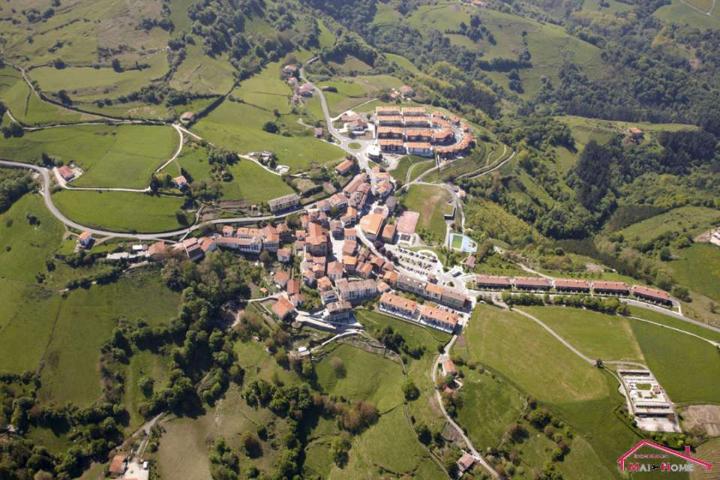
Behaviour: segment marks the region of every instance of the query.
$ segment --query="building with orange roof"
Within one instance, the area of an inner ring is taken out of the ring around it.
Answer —
[[[402,115],[405,116],[423,116],[427,115],[425,107],[417,106],[411,106],[409,107],[404,107],[402,110]]]
[[[456,313],[445,310],[427,305],[421,305],[419,308],[419,321],[423,323],[443,331],[450,333],[454,332],[457,327],[459,321],[459,317]]]
[[[405,145],[408,154],[422,156],[431,156],[433,151],[432,146],[429,142],[406,142]]]
[[[404,133],[404,137],[406,141],[411,142],[417,142],[430,141],[433,137],[433,130],[426,128],[407,128]]]
[[[402,139],[403,137],[404,131],[402,127],[392,126],[381,126],[377,128],[377,138],[386,139],[396,138],[397,139]]]
[[[630,292],[630,287],[625,282],[615,281],[593,281],[592,286],[594,293],[602,295],[628,295]]]
[[[397,116],[401,115],[401,111],[400,107],[388,105],[382,106],[377,106],[374,113],[378,116],[383,116],[390,115]]]
[[[386,115],[378,117],[377,122],[379,127],[386,126],[391,126],[402,127],[404,124],[402,116],[398,115]]]
[[[284,320],[289,317],[293,314],[295,309],[295,305],[288,300],[285,296],[281,296],[272,306],[272,311],[280,321]]]
[[[674,302],[669,294],[662,290],[644,286],[636,285],[632,287],[633,295],[641,299],[669,306],[672,306]]]
[[[385,219],[383,215],[378,213],[371,213],[361,218],[359,225],[362,230],[365,234],[368,239],[374,241],[379,237],[382,230],[383,224]]]
[[[416,302],[399,295],[390,292],[386,292],[382,294],[378,304],[381,311],[407,318],[414,318],[417,312],[418,307]]]
[[[389,153],[405,153],[405,145],[402,139],[382,139],[377,142],[382,152]]]
[[[396,224],[387,224],[383,229],[382,234],[382,238],[383,242],[388,243],[394,243],[396,232]]]

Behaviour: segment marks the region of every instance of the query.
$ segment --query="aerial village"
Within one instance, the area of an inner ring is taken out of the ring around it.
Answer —
[[[264,256],[270,287],[261,289],[261,298],[255,300],[272,320],[339,334],[364,329],[352,312],[358,307],[371,308],[402,321],[456,335],[460,334],[477,302],[500,301],[501,295],[574,295],[624,298],[663,307],[675,307],[675,300],[666,292],[658,289],[616,281],[563,278],[494,276],[475,272],[472,253],[459,265],[446,268],[435,253],[425,247],[417,232],[420,213],[404,208],[398,200],[399,188],[394,178],[385,169],[386,162],[372,162],[375,149],[369,148],[364,159],[349,155],[332,171],[342,187],[325,198],[307,203],[297,194],[285,195],[268,201],[272,220],[242,225],[217,223],[175,242],[157,241],[153,243],[132,245],[131,250],[107,254],[106,260],[131,263],[162,262],[169,258],[184,258],[197,262],[216,249],[233,252],[258,262]],[[437,161],[452,161],[455,155],[461,155],[473,140],[468,128],[459,120],[438,114],[427,115],[422,108],[378,107],[374,116],[376,134],[371,135],[380,156],[408,153],[435,156]],[[629,367],[618,372],[628,408],[640,427],[649,431],[679,432],[678,418],[672,402],[650,371]],[[445,378],[453,378],[446,388],[459,390],[463,385],[450,354],[443,353],[437,366]],[[95,241],[91,232],[87,231],[78,236],[78,249],[91,249]],[[478,459],[467,453],[458,463],[460,471],[468,468]],[[313,354],[306,347],[293,353],[300,356]],[[183,179],[174,179],[179,186]]]

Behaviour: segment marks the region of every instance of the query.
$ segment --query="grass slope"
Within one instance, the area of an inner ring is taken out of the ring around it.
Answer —
[[[22,162],[33,163],[39,160],[43,152],[67,164],[74,162],[85,171],[72,185],[79,187],[100,187],[145,188],[149,183],[151,175],[155,169],[172,156],[178,145],[178,135],[172,128],[163,126],[150,126],[128,125],[113,127],[103,125],[91,126],[87,125],[48,129],[27,133],[19,138],[0,139],[0,156]]]
[[[402,200],[405,207],[409,210],[416,211],[420,213],[418,225],[418,230],[423,229],[430,233],[430,237],[426,236],[426,240],[442,243],[445,239],[446,229],[444,214],[448,207],[448,203],[451,199],[450,195],[444,188],[425,185],[412,185],[408,190],[406,195]]]
[[[86,406],[93,402],[101,393],[98,361],[102,344],[110,338],[113,330],[120,320],[135,322],[142,319],[151,324],[166,323],[176,312],[180,297],[165,287],[156,270],[148,272],[139,272],[124,276],[116,283],[73,291],[63,300],[55,317],[45,318],[49,322],[55,321],[52,338],[45,353],[41,372],[42,386],[39,395],[42,401],[62,405],[69,401],[80,406]]]
[[[692,290],[707,296],[720,303],[720,248],[710,244],[695,244],[690,247],[676,252],[679,259],[673,261],[669,264],[674,278],[681,284],[686,285]]]
[[[53,195],[53,200],[58,208],[69,218],[83,225],[116,231],[159,232],[182,228],[174,214],[183,205],[183,198],[163,196],[156,197],[140,193],[117,192],[70,191],[66,190]]]
[[[608,315],[581,309],[557,307],[522,307],[523,310],[537,317],[583,353],[593,358],[600,358],[604,360],[622,360],[643,362],[643,356],[639,346],[636,341],[628,319],[623,317]]]
[[[642,322],[632,322],[631,326],[651,370],[675,403],[720,403],[720,383],[710,380],[720,378],[720,360],[717,348],[699,339]]]
[[[358,400],[366,400],[375,404],[380,412],[385,412],[401,404],[403,400],[401,386],[403,382],[403,373],[400,365],[379,356],[346,344],[337,347],[324,358],[316,367],[318,382],[324,391],[330,394]],[[345,375],[338,375],[332,365],[335,358],[340,359],[346,371]],[[378,374],[383,378],[383,382],[377,382]]]

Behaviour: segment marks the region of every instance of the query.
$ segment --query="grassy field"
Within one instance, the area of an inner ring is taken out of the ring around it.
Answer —
[[[622,360],[643,362],[644,358],[635,338],[628,319],[620,316],[612,316],[581,309],[560,307],[523,307],[524,310],[542,321],[583,353],[593,358],[600,358],[604,360]]]
[[[261,426],[267,426],[275,431],[279,439],[289,431],[286,422],[275,416],[268,409],[252,409],[242,399],[239,388],[231,387],[224,399],[198,418],[178,418],[164,424],[165,432],[162,437],[157,457],[159,471],[161,478],[211,478],[208,454],[210,447],[215,439],[224,438],[229,446],[237,452],[240,448],[241,434],[248,431],[253,433]],[[257,459],[251,459],[242,454],[240,459],[241,469],[245,471],[251,464],[260,470],[268,473],[273,472],[281,452],[273,448],[270,443],[262,441],[261,446],[263,455]]]
[[[409,477],[421,479],[435,479],[444,477],[444,473],[432,460],[427,452],[418,441],[415,434],[400,408],[395,409],[382,416],[378,422],[361,435],[353,439],[347,466],[343,470],[334,465],[326,479],[354,479],[381,478],[391,471],[395,477]]]
[[[175,214],[182,205],[184,201],[182,197],[152,196],[139,193],[117,192],[70,191],[65,190],[53,195],[53,200],[59,210],[69,218],[81,224],[94,227],[108,229],[116,231],[159,232],[182,228]]]
[[[400,365],[379,356],[349,345],[340,345],[329,353],[316,367],[318,382],[324,391],[330,394],[358,400],[367,400],[375,404],[380,412],[386,412],[398,406],[403,400],[403,395],[400,387],[403,382],[403,373]],[[346,373],[342,375],[335,371],[332,365],[338,358],[344,366]],[[383,382],[374,381],[379,375],[383,378]]]
[[[264,123],[275,119],[272,112],[249,104],[226,101],[209,115],[193,127],[197,133],[217,145],[242,153],[269,150],[276,154],[279,164],[288,166],[294,171],[303,171],[314,165],[323,165],[339,159],[344,155],[340,148],[312,137],[309,130],[297,135],[287,136],[265,132],[262,128]],[[287,115],[288,128],[297,128],[296,116]],[[277,101],[274,95],[266,95],[267,100]],[[280,122],[287,117],[282,116]]]
[[[178,90],[204,94],[225,94],[234,86],[234,70],[228,59],[222,56],[212,58],[204,54],[200,45],[188,45],[186,47],[187,56],[170,79],[170,86]]]
[[[396,168],[390,172],[395,180],[406,184],[406,180],[412,181],[420,175],[435,165],[434,160],[415,156],[407,156],[400,159]],[[408,180],[408,172],[412,172]]]
[[[234,178],[229,182],[220,182],[222,193],[222,200],[244,200],[254,203],[262,202],[293,192],[292,188],[284,182],[280,176],[272,174],[252,161],[242,159],[237,163],[229,168]],[[193,181],[214,181],[211,177],[211,169],[207,160],[208,154],[206,150],[196,145],[186,147],[175,163],[170,165],[166,170],[171,176],[179,175],[181,167],[191,174]]]
[[[720,360],[717,349],[708,343],[693,337],[642,322],[632,322],[631,325],[649,367],[675,403],[720,403],[720,383],[708,380],[720,377]],[[688,366],[701,366],[701,368],[693,368]]]
[[[481,451],[488,447],[496,447],[509,426],[518,419],[524,406],[524,395],[508,382],[488,371],[481,373],[468,369],[463,369],[464,374],[462,392],[463,405],[458,414],[458,422],[467,429],[470,437],[477,449]]]
[[[144,188],[148,186],[153,171],[173,155],[178,146],[179,137],[172,128],[163,126],[149,126],[129,125],[113,127],[103,125],[91,126],[86,125],[42,130],[28,133],[19,138],[0,139],[0,156],[22,162],[33,163],[40,159],[42,153],[46,153],[67,164],[74,162],[84,170],[84,174],[72,182],[72,186],[83,187],[105,187]]]
[[[29,87],[16,70],[6,66],[0,69],[0,99],[9,109],[17,120],[29,125],[41,124],[59,121],[72,122],[93,118],[92,116],[75,112],[44,102],[34,95]]]
[[[675,255],[680,258],[669,263],[673,276],[679,283],[720,303],[720,248],[710,244],[694,244],[690,247],[676,251]]]
[[[143,377],[153,378],[154,384],[154,390],[159,391],[167,386],[170,359],[167,356],[154,354],[148,351],[133,352],[126,370],[124,396],[123,403],[126,407],[129,413],[130,419],[127,428],[128,431],[133,431],[140,427],[145,420],[139,412],[139,407],[146,398],[138,384],[139,380]]]
[[[121,319],[133,322],[143,319],[150,324],[166,323],[175,315],[179,301],[179,296],[165,287],[156,270],[147,273],[139,272],[125,276],[113,284],[76,290],[60,302],[59,309],[45,318],[47,323],[54,323],[52,337],[43,356],[42,385],[39,396],[42,401],[62,405],[69,401],[80,406],[87,406],[100,396],[101,391],[98,361],[102,344],[111,336],[113,329]]]
[[[450,339],[450,335],[436,330],[417,326],[409,323],[383,314],[378,312],[366,310],[356,310],[356,318],[371,332],[378,333],[384,328],[389,326],[396,332],[401,334],[410,348],[425,347],[429,353],[436,353],[438,345],[445,345]]]
[[[673,0],[670,4],[659,8],[652,15],[667,23],[684,24],[701,29],[716,29],[720,24],[720,13],[716,7],[711,15],[707,15],[693,8],[681,0]],[[689,2],[697,8],[706,12],[710,10],[707,6],[707,2],[700,0],[694,0]]]
[[[444,217],[444,213],[451,198],[450,194],[443,188],[425,185],[413,185],[408,190],[402,201],[405,207],[409,210],[420,212],[420,218],[418,224],[418,229],[422,237],[421,228],[430,233],[426,240],[436,243],[441,243],[445,241],[446,227],[446,223]]]
[[[471,231],[471,236],[476,240],[481,240],[487,238],[493,238],[501,240],[508,243],[513,243],[533,234],[532,227],[517,217],[507,212],[497,204],[488,200],[481,199],[468,204],[465,208],[466,225]]]
[[[147,272],[137,271],[112,284],[73,291],[63,297],[57,293],[69,279],[95,273],[99,267],[73,269],[55,260],[55,270],[47,271],[46,263],[59,248],[64,232],[62,225],[51,217],[38,196],[26,195],[0,218],[4,227],[0,232],[0,243],[3,253],[0,257],[0,370],[9,372],[40,371],[42,379],[40,401],[62,405],[69,401],[84,407],[96,400],[100,393],[100,380],[97,365],[101,345],[110,335],[114,327],[121,318],[130,321],[142,319],[153,325],[165,323],[176,314],[179,296],[166,288],[155,270]],[[37,224],[31,225],[26,219],[26,215],[37,217]],[[38,275],[43,275],[43,283],[37,283]],[[147,302],[148,294],[153,298],[153,302]]]
[[[408,411],[417,421],[426,424],[431,428],[440,429],[444,426],[445,421],[435,398],[431,373],[438,346],[446,344],[449,340],[450,336],[442,332],[412,324],[374,311],[358,310],[355,317],[367,328],[370,333],[376,336],[386,327],[391,327],[393,331],[401,335],[410,349],[424,349],[424,353],[419,358],[415,358],[405,355],[405,364],[406,376],[414,382],[421,392],[418,399],[407,404]]]
[[[555,119],[567,125],[571,130],[578,146],[580,149],[591,140],[595,140],[600,143],[605,143],[618,134],[624,135],[629,127],[636,127],[641,129],[645,134],[645,140],[647,141],[654,138],[656,134],[662,131],[672,131],[693,130],[698,128],[690,124],[670,123],[629,122],[594,119],[576,116],[566,115],[554,117]]]
[[[597,478],[611,478],[616,475],[615,462],[617,456],[634,443],[636,437],[627,427],[613,417],[612,411],[624,401],[617,391],[617,381],[611,376],[600,371],[584,362],[532,321],[516,314],[491,307],[482,305],[477,307],[461,341],[454,351],[470,360],[479,362],[524,393],[538,399],[553,410],[572,427],[575,434],[573,443],[582,438],[587,444],[577,459],[560,467],[568,470],[566,478],[579,478],[578,474],[585,471],[599,471]],[[483,417],[479,422],[491,421]]]
[[[712,471],[708,472],[698,469],[690,474],[690,480],[712,480],[717,474],[717,467],[720,463],[720,438],[716,438],[708,441],[699,447],[696,453],[699,458],[713,463],[714,467]]]
[[[404,83],[399,79],[389,75],[360,75],[348,78],[342,78],[335,80],[320,82],[318,87],[333,87],[338,92],[326,91],[325,95],[331,115],[336,116],[343,112],[375,98],[383,91],[393,88],[400,88]]]
[[[526,31],[529,50],[532,57],[533,68],[521,70],[520,74],[526,96],[531,97],[538,91],[543,75],[556,81],[558,68],[566,61],[571,61],[587,70],[591,77],[599,77],[603,72],[599,70],[600,64],[600,50],[592,45],[569,35],[560,27],[549,24],[544,24],[522,17],[486,8],[480,13],[483,23],[497,40],[494,45],[486,39],[474,42],[464,36],[448,35],[450,41],[459,46],[484,52],[487,59],[500,58],[515,58],[524,47],[522,33]],[[443,2],[436,5],[426,5],[418,7],[408,18],[408,23],[423,32],[430,28],[444,32],[448,30],[457,30],[461,22],[467,23],[471,14],[478,11],[471,6],[447,2]]]
[[[268,172],[253,162],[245,160],[241,160],[238,164],[232,166],[230,170],[234,177],[233,181],[223,185],[223,199],[228,200],[241,199],[251,202],[260,203],[284,195],[289,194],[294,192],[292,188],[283,181],[281,177]]]
[[[720,211],[704,207],[686,206],[677,208],[634,224],[620,230],[626,240],[648,242],[668,232],[686,233],[692,236],[701,233],[720,220]]]
[[[540,400],[553,403],[576,402],[601,398],[605,395],[605,382],[602,375],[595,369],[584,362],[555,339],[541,327],[530,320],[513,313],[503,311],[492,307],[480,306],[475,310],[472,320],[466,330],[467,354],[469,358],[487,365],[510,378],[523,389]],[[527,368],[533,365],[544,365],[542,370]],[[555,388],[546,388],[553,384]]]
[[[675,328],[692,333],[693,333],[706,339],[720,343],[720,333],[716,332],[712,330],[677,319],[652,310],[630,306],[631,315]]]
[[[149,64],[149,68],[139,70],[135,69],[118,72],[109,67],[102,68],[82,67],[70,67],[59,69],[52,67],[41,67],[34,69],[29,72],[30,77],[37,82],[43,91],[55,93],[61,90],[65,90],[73,101],[92,102],[99,99],[114,98],[131,93],[138,90],[163,76],[168,71],[167,56],[161,52],[153,55],[147,55],[143,57],[143,61]]]

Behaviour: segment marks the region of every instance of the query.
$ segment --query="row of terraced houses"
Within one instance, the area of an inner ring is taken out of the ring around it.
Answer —
[[[512,290],[528,292],[544,292],[594,294],[599,295],[625,297],[633,296],[641,300],[668,306],[673,306],[674,302],[671,296],[663,290],[639,285],[629,285],[625,282],[596,280],[592,281],[580,279],[555,279],[540,277],[515,277],[484,275],[475,275],[475,288],[482,290]]]

